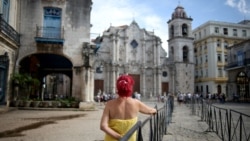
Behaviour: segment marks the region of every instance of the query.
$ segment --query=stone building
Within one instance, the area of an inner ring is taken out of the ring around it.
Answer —
[[[227,89],[228,76],[230,76],[225,69],[229,59],[229,52],[226,47],[228,47],[241,42],[245,40],[250,38],[250,28],[249,23],[245,21],[238,23],[232,23],[216,21],[209,21],[199,26],[193,30],[193,34],[195,39],[194,41],[195,63],[196,61],[195,71],[196,69],[195,76],[195,91],[204,95],[204,96],[209,93],[218,94],[222,94],[222,93],[226,94],[231,93]]]
[[[95,96],[99,90],[106,92],[104,93],[116,94],[116,80],[120,74],[128,74],[132,76],[135,81],[134,92],[142,93],[141,94],[143,98],[149,98],[153,96],[161,95],[168,92],[169,72],[166,62],[166,57],[167,55],[161,45],[161,39],[153,33],[140,28],[138,24],[134,20],[130,25],[118,26],[112,26],[107,29],[103,34],[101,38],[102,41],[99,48],[97,48],[97,54],[94,67],[95,66],[96,70],[95,75]]]
[[[183,7],[179,5],[179,6],[176,7],[174,12],[172,13],[172,17],[168,22],[169,40],[168,38],[169,48],[169,67],[171,68],[170,77],[171,75],[170,81],[171,87],[170,85],[171,91],[172,91],[176,93],[194,93],[194,55],[193,51],[194,49],[193,45],[192,24],[192,18],[188,16]]]
[[[145,99],[170,93],[187,92],[193,93],[194,85],[193,51],[191,31],[191,23],[192,19],[187,17],[183,7],[177,6],[171,18],[168,22],[169,26],[169,45],[170,49],[169,58],[161,45],[161,39],[152,32],[143,29],[133,20],[130,25],[120,26],[112,26],[104,32],[102,36],[90,42],[90,31],[91,27],[90,20],[92,0],[32,0],[2,0],[1,11],[7,22],[0,28],[7,26],[7,31],[1,30],[0,54],[1,64],[1,79],[6,79],[1,82],[0,97],[1,103],[6,103],[21,95],[11,86],[10,76],[16,73],[23,74],[27,74],[41,82],[39,89],[30,93],[32,98],[37,98],[53,100],[57,97],[73,97],[81,101],[80,108],[91,106],[95,96],[99,90],[108,93],[116,93],[115,81],[120,74],[129,74],[135,79],[135,84],[134,91],[140,93]]]
[[[169,27],[169,41],[168,39],[170,50],[169,57],[168,59],[167,54],[161,45],[162,42],[160,38],[153,33],[140,28],[134,20],[130,25],[111,27],[103,33],[102,37],[98,38],[100,46],[97,50],[97,54],[94,67],[95,66],[96,70],[95,75],[95,94],[96,96],[99,90],[103,91],[106,93],[115,93],[115,79],[121,74],[129,74],[134,78],[135,82],[134,91],[142,94],[142,98],[149,98],[170,93],[176,94],[179,92],[188,93],[186,92],[194,93],[194,72],[193,49],[193,44],[191,18],[187,17],[183,7],[178,6],[173,13],[172,18],[168,21]]]
[[[0,50],[1,56],[8,56],[9,62],[9,67],[4,70],[5,74],[9,73],[8,78],[3,78],[9,81],[5,84],[9,90],[14,88],[9,88],[10,80],[10,75],[16,73],[23,74],[27,74],[34,78],[38,79],[41,83],[40,89],[30,95],[33,98],[43,98],[50,94],[52,99],[60,95],[63,97],[67,96],[74,97],[82,102],[90,103],[93,102],[93,94],[94,86],[92,66],[91,60],[93,60],[93,51],[95,45],[90,44],[90,30],[91,26],[90,21],[90,17],[92,4],[91,0],[17,0],[1,0],[1,13],[2,11],[1,22],[6,30],[1,30],[1,46]],[[5,91],[4,96],[8,97],[12,96],[11,100],[18,96],[18,92]],[[56,79],[57,84],[53,86],[52,91],[48,90],[48,85],[54,83]],[[61,87],[66,89],[62,91],[59,91]],[[7,23],[2,22],[3,18]],[[17,28],[18,33],[14,32]],[[19,43],[19,34],[21,35]],[[4,102],[9,101],[5,99]]]
[[[225,68],[225,69],[230,77],[228,77],[227,88],[227,96],[228,100],[239,100],[248,101],[249,103],[250,97],[250,48],[250,37],[249,39],[228,47],[227,49],[228,57],[228,63]]]
[[[11,73],[13,73],[15,66],[16,59],[17,56],[20,43],[19,33],[18,33],[20,26],[19,28],[18,16],[19,18],[18,11],[18,0],[1,0],[0,3],[0,105],[5,104],[9,105],[9,99],[11,99],[11,94],[10,96],[11,90],[11,85],[10,81]]]

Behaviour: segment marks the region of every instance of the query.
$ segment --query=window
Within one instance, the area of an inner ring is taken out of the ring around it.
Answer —
[[[222,77],[223,76],[222,69],[220,67],[218,70],[218,77]]]
[[[182,27],[182,34],[183,36],[187,36],[188,34],[188,26],[185,24],[183,24]]]
[[[219,27],[215,27],[214,30],[215,33],[219,33]]]
[[[243,51],[239,51],[238,50],[237,55],[238,66],[243,66],[244,64],[244,55]]]
[[[223,33],[224,35],[228,35],[228,29],[227,28],[223,28]]]
[[[205,56],[206,58],[205,60],[207,64],[208,60],[207,55]]]
[[[219,38],[217,41],[217,47],[220,47],[221,46],[221,42]]]
[[[237,36],[237,29],[233,29],[233,36]]]
[[[206,77],[208,77],[208,69],[206,69]]]
[[[242,35],[243,37],[247,37],[247,33],[246,30],[242,30]]]
[[[227,49],[228,47],[228,42],[226,40],[224,43],[224,48]]]
[[[218,54],[217,57],[217,61],[219,62],[223,61],[221,59],[221,54]]]
[[[225,62],[227,62],[227,55],[223,56],[225,57]]]
[[[165,71],[163,71],[162,75],[163,77],[167,77],[167,72]]]
[[[61,9],[59,8],[49,7],[45,7],[44,10],[44,27],[43,36],[47,38],[61,38]]]
[[[173,38],[174,36],[174,27],[175,26],[171,25],[170,32],[170,38]]]
[[[3,19],[7,22],[9,21],[9,12],[10,4],[9,0],[3,0],[2,3],[2,15]]]
[[[185,45],[183,48],[183,62],[188,62],[188,49]]]

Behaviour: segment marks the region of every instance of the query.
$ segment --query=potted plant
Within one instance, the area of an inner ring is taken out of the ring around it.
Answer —
[[[11,76],[11,80],[14,88],[14,97],[13,102],[14,104],[12,105],[17,106],[19,105],[20,89],[24,88],[25,86],[25,79],[23,74],[15,73]]]
[[[21,100],[27,102],[27,106],[31,103],[30,94],[35,93],[35,91],[39,88],[40,82],[38,79],[34,78],[33,78],[29,75],[28,74],[14,73],[11,78],[15,91],[15,96],[14,101],[18,101],[20,96],[23,98],[19,100]],[[20,101],[19,102],[20,104]]]

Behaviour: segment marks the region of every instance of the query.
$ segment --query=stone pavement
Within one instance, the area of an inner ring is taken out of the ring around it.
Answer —
[[[175,105],[172,118],[172,123],[169,124],[167,130],[167,136],[166,134],[163,138],[163,141],[221,141],[221,139],[213,132],[207,132],[208,126],[205,122],[201,121],[201,118],[195,115],[192,115],[191,113],[191,109],[184,104],[180,105],[176,104]]]
[[[100,120],[104,105],[97,104],[97,107],[95,111],[79,111],[75,109],[71,110],[62,111],[38,110],[18,110],[15,108],[7,108],[0,105],[0,141],[70,141],[103,141],[104,133],[100,130],[99,126]],[[168,127],[168,134],[164,136],[163,141],[221,141],[216,134],[212,132],[206,132],[208,127],[206,123],[199,121],[200,117],[195,116],[191,114],[191,110],[185,105],[175,105],[172,122]],[[159,108],[163,105],[163,103],[151,102],[146,102],[147,105],[154,106],[156,103]],[[5,133],[9,133],[11,132],[15,133],[7,137],[1,137]],[[143,120],[143,116],[139,115],[139,120]]]

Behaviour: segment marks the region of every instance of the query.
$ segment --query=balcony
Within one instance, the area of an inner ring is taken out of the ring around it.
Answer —
[[[36,33],[35,41],[38,43],[47,44],[56,44],[63,45],[64,41],[64,30],[63,28],[49,27],[41,27],[37,26]]]
[[[248,58],[244,59],[244,60],[240,62],[241,61],[229,62],[227,66],[225,66],[225,69],[228,70],[236,69],[245,67],[250,66],[250,58]]]
[[[0,33],[4,35],[11,40],[17,45],[20,45],[20,36],[18,32],[13,28],[3,19],[2,14],[0,14]]]

